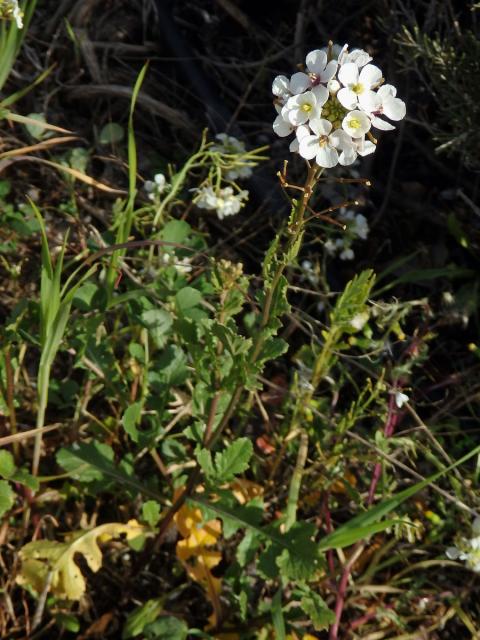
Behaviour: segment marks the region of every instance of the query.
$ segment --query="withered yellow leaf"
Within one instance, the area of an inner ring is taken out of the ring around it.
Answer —
[[[79,600],[86,591],[86,582],[78,566],[75,562],[75,554],[79,553],[84,557],[88,565],[93,572],[97,572],[102,566],[102,552],[98,544],[123,535],[128,539],[136,538],[144,532],[145,528],[133,519],[126,524],[118,523],[110,523],[98,526],[88,531],[81,531],[70,534],[64,543],[55,541],[41,540],[28,543],[20,551],[21,567],[20,572],[16,579],[17,583],[23,586],[29,585],[38,594],[42,593],[46,588],[57,597],[70,600]]]

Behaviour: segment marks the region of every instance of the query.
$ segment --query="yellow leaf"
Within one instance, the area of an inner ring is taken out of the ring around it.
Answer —
[[[101,525],[89,531],[80,531],[69,535],[64,543],[55,541],[41,540],[28,543],[20,551],[20,558],[22,563],[20,572],[16,579],[17,583],[23,586],[30,585],[38,595],[43,593],[46,588],[57,597],[72,600],[79,600],[86,591],[86,582],[75,560],[75,553],[82,554],[88,565],[93,572],[97,572],[102,566],[102,552],[98,544],[99,540],[104,542],[123,535],[128,539],[136,538],[144,532],[145,528],[133,519],[128,524],[112,523]]]

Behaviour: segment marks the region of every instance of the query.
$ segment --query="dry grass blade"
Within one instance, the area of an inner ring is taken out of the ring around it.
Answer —
[[[37,428],[3,437],[0,438],[0,447],[7,446],[7,445],[34,437],[41,431],[45,433],[61,428],[63,425],[62,423],[58,423],[53,425],[48,426],[42,429],[37,429]]]
[[[40,151],[50,148],[59,144],[64,144],[80,139],[76,136],[67,136],[63,137],[57,137],[46,140],[33,145],[22,147],[18,149],[14,149],[0,154],[0,159],[24,155],[24,154],[33,152]]]
[[[113,188],[103,183],[96,180],[77,170],[52,161],[47,160],[28,155],[28,156],[23,155],[11,158],[7,158],[0,162],[0,173],[6,168],[15,162],[20,161],[24,161],[37,162],[54,168],[62,172],[66,173],[90,186],[92,186],[109,193],[120,195],[126,195],[125,191]]]

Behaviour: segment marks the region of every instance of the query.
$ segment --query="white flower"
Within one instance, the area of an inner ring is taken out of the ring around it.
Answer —
[[[272,84],[272,93],[283,102],[291,96],[304,92],[306,89],[310,88],[312,83],[309,77],[305,74],[301,72],[294,73],[289,81],[285,75],[280,75],[275,78]]]
[[[355,259],[354,258],[354,254],[353,250],[349,247],[343,250],[339,255],[340,259],[344,261],[351,260]]]
[[[371,129],[371,122],[367,114],[362,111],[354,110],[347,113],[342,122],[342,127],[345,132],[353,138],[361,138]]]
[[[366,100],[371,100],[371,95],[382,79],[382,73],[380,69],[374,65],[368,64],[360,70],[355,62],[349,62],[341,65],[338,74],[338,78],[343,87],[337,94],[337,98],[344,107],[349,110],[357,108],[359,103],[361,107]]]
[[[177,272],[183,274],[191,272],[193,267],[190,263],[190,260],[188,256],[181,258],[176,257],[175,255],[167,252],[162,254],[162,259],[163,263],[167,266],[174,266]]]
[[[352,63],[356,64],[358,68],[362,68],[372,60],[372,57],[365,51],[361,49],[355,49],[348,53],[348,47],[346,44],[346,48],[340,56],[339,61],[340,64]]]
[[[289,135],[294,131],[294,127],[291,123],[284,119],[283,115],[279,114],[276,118],[273,123],[273,129],[276,134],[280,137],[285,137]]]
[[[403,407],[403,405],[409,401],[409,396],[399,391],[395,391],[395,403],[397,407],[399,409]]]
[[[221,220],[226,217],[237,214],[244,205],[243,201],[248,198],[248,191],[244,190],[235,193],[232,187],[226,187],[217,191],[210,186],[205,186],[196,190],[198,194],[195,200],[198,207],[209,210],[216,210],[219,219]]]
[[[289,121],[292,125],[297,126],[304,124],[311,120],[320,116],[322,106],[327,100],[329,96],[328,90],[324,87],[320,85],[313,89],[298,95],[290,97],[282,111],[283,118]]]
[[[319,284],[319,276],[317,272],[314,268],[310,260],[304,260],[301,264],[304,274],[306,278],[311,284],[315,286]]]
[[[296,83],[300,86],[306,85],[308,87],[313,84],[314,87],[320,83],[328,83],[333,77],[337,71],[338,63],[336,60],[332,60],[328,61],[326,50],[312,50],[306,57],[306,64],[308,73],[299,73],[295,74],[296,79]]]
[[[245,153],[245,143],[233,136],[231,136],[225,133],[220,133],[215,136],[217,141],[220,143],[216,144],[212,144],[211,150],[226,154],[232,154]]]
[[[342,208],[340,212],[339,218],[343,221],[350,223],[348,229],[350,231],[356,236],[364,241],[368,237],[369,231],[369,226],[366,217],[361,214],[354,213],[355,211]]]
[[[395,127],[378,116],[384,115],[391,120],[398,121],[404,118],[406,114],[406,107],[404,102],[400,99],[396,97],[397,89],[392,85],[387,84],[380,87],[376,93],[374,92],[369,93],[362,102],[362,109],[368,113],[371,119],[373,126],[381,130],[393,130]]]
[[[480,517],[477,515],[472,524],[472,529],[473,537],[469,539],[463,537],[459,540],[458,545],[447,548],[446,553],[447,557],[453,560],[461,560],[465,561],[467,567],[477,573],[480,573]]]
[[[296,130],[296,136],[294,140],[290,144],[289,149],[291,152],[298,153],[299,151],[299,145],[301,140],[305,137],[311,134],[310,129],[307,125],[300,125]]]
[[[344,131],[340,130],[332,131],[333,126],[332,123],[324,119],[310,121],[310,127],[314,132],[315,135],[309,135],[304,137],[300,140],[299,149],[300,155],[306,159],[311,159],[315,157],[318,165],[322,167],[329,168],[336,166],[339,163],[343,165],[350,164],[356,159],[350,139]]]
[[[153,201],[160,195],[164,192],[167,187],[167,181],[163,173],[159,173],[154,176],[153,181],[149,180],[144,182],[144,187],[148,194],[149,199]]]

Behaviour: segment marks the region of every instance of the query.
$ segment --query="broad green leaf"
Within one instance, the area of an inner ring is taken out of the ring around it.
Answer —
[[[16,467],[13,456],[8,450],[2,449],[0,452],[0,475],[2,478],[9,479],[14,474]]]
[[[152,339],[158,348],[162,348],[165,344],[167,339],[167,335],[173,322],[173,319],[170,313],[162,309],[152,309],[144,311],[141,315],[141,323],[147,328]]]
[[[191,226],[186,221],[180,220],[169,220],[160,232],[159,237],[166,242],[177,244],[184,244],[188,236],[191,232]]]
[[[43,139],[46,130],[45,123],[46,125],[46,120],[45,116],[41,113],[31,113],[26,116],[31,122],[26,122],[25,127],[31,136],[36,139],[39,140]],[[36,123],[38,122],[38,124],[33,124]]]
[[[109,468],[112,464],[114,456],[113,451],[108,445],[94,441],[91,443],[76,443],[68,448],[61,448],[56,455],[57,463],[72,477],[85,483],[103,480],[105,469]]]
[[[13,506],[15,497],[11,487],[9,483],[4,480],[0,480],[0,518],[4,514]]]
[[[15,470],[15,471],[9,480],[25,485],[33,491],[38,491],[40,484],[38,478],[34,476],[25,469],[24,468],[20,468]]]
[[[165,617],[162,617],[145,627],[144,632],[145,640],[186,640],[188,635],[189,630],[185,622],[173,616],[169,616]]]
[[[137,427],[140,422],[141,415],[142,411],[142,402],[135,402],[128,407],[125,411],[122,418],[122,424],[125,430],[133,441],[137,444],[139,437],[139,433]]]
[[[123,127],[117,123],[113,122],[106,124],[101,130],[99,137],[99,142],[101,145],[105,145],[117,143],[122,141],[124,137],[125,132]]]
[[[202,298],[201,292],[192,287],[188,286],[183,288],[178,291],[175,297],[176,306],[179,312],[179,313],[183,314],[194,307],[198,305]]]

